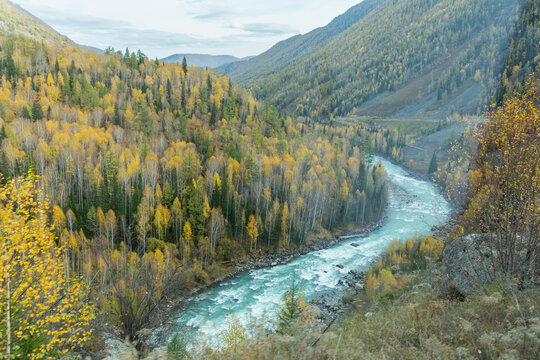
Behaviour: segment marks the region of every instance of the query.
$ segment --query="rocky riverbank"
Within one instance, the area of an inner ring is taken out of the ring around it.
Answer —
[[[386,220],[386,216],[378,222],[364,229],[353,231],[338,230],[333,236],[328,236],[316,239],[300,247],[276,253],[268,254],[260,253],[252,254],[236,260],[235,263],[228,268],[226,274],[214,280],[209,285],[196,287],[187,294],[180,295],[160,305],[151,321],[145,325],[144,329],[139,332],[139,336],[137,340],[138,348],[145,349],[152,349],[167,343],[168,337],[173,329],[177,324],[168,320],[173,318],[177,318],[185,304],[202,292],[219,285],[223,282],[243,272],[285,264],[289,263],[298,257],[309,253],[330,248],[337,245],[342,241],[353,238],[360,238],[365,237],[382,226]],[[354,282],[353,277],[358,276],[358,272],[356,275],[349,274],[341,281],[345,284]],[[338,292],[335,297],[339,297]]]
[[[350,306],[363,287],[365,274],[362,272],[351,270],[343,279],[339,280],[337,284],[339,287],[333,291],[310,301],[310,304],[315,307],[317,315],[317,320],[323,325],[332,323],[348,310]]]

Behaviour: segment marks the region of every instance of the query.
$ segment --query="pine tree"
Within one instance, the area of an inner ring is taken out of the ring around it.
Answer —
[[[43,119],[44,116],[43,111],[40,104],[38,100],[35,100],[33,103],[31,112],[32,120],[37,121]]]
[[[187,61],[185,57],[184,55],[182,63],[182,68],[184,72],[185,75],[187,75],[188,69]]]
[[[294,277],[293,278],[290,287],[285,293],[282,298],[283,304],[279,312],[278,319],[279,319],[278,332],[282,334],[286,332],[293,322],[298,319],[303,315],[307,315],[307,306],[302,289],[297,284]]]
[[[428,174],[432,174],[438,171],[438,164],[437,160],[436,153],[434,152],[429,165]]]

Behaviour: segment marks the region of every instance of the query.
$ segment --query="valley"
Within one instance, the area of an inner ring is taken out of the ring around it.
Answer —
[[[125,41],[172,55],[162,59],[138,49],[84,46],[65,36],[15,2],[0,0],[0,359],[120,360],[307,359],[537,359],[540,352],[540,100],[540,0],[363,0],[325,25],[295,36],[297,28],[282,22],[284,8],[297,15],[298,27],[308,20],[306,4],[231,1],[226,8],[204,1],[179,3],[156,0],[155,9],[182,9],[179,17],[164,13],[156,29],[147,29],[146,4],[138,3],[104,15],[99,8],[68,9],[55,0],[40,9],[55,23],[75,30],[82,22],[94,40],[114,28]],[[257,56],[242,58],[256,42],[276,44]],[[70,19],[62,18],[75,9],[84,12]]]
[[[395,239],[402,240],[415,236],[429,235],[432,227],[444,224],[450,213],[451,208],[431,183],[413,178],[404,170],[379,157],[372,157],[372,162],[382,161],[390,182],[389,202],[385,221],[381,227],[362,238],[350,238],[330,248],[303,255],[285,264],[246,272],[224,281],[190,300],[179,312],[179,319],[173,320],[171,328],[188,326],[197,332],[197,341],[215,341],[216,337],[227,329],[227,316],[234,316],[243,324],[262,318],[268,319],[273,317],[280,304],[282,295],[288,288],[294,279],[303,289],[306,299],[313,299],[344,287],[337,284],[351,271],[365,271],[372,263]]]

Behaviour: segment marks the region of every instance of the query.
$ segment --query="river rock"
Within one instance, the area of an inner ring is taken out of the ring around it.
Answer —
[[[352,243],[349,245],[356,248],[360,246],[360,245],[356,243]]]
[[[340,269],[344,269],[344,266],[340,264],[339,264],[335,265],[335,266]]]
[[[349,289],[345,290],[342,297],[342,300],[344,304],[348,304],[352,303],[355,299],[356,298],[356,294],[353,290]]]
[[[162,347],[155,349],[151,352],[145,357],[144,356],[143,360],[161,360],[168,359],[167,348],[165,347]]]
[[[105,339],[105,346],[104,353],[105,355],[104,360],[138,360],[139,356],[138,352],[134,346],[128,341],[123,341],[113,337]]]
[[[374,313],[372,312],[368,312],[365,314],[365,318],[367,319],[370,318],[374,316]]]

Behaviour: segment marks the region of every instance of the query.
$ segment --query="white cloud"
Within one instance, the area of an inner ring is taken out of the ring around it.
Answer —
[[[13,0],[63,34],[82,44],[103,48],[110,46],[120,49],[127,47],[134,50],[139,48],[151,57],[162,57],[179,52],[222,54],[229,54],[241,57],[261,53],[277,42],[298,33],[305,33],[317,27],[325,25],[336,16],[344,12],[360,0],[338,0],[332,1],[312,0],[152,0],[48,0]]]

